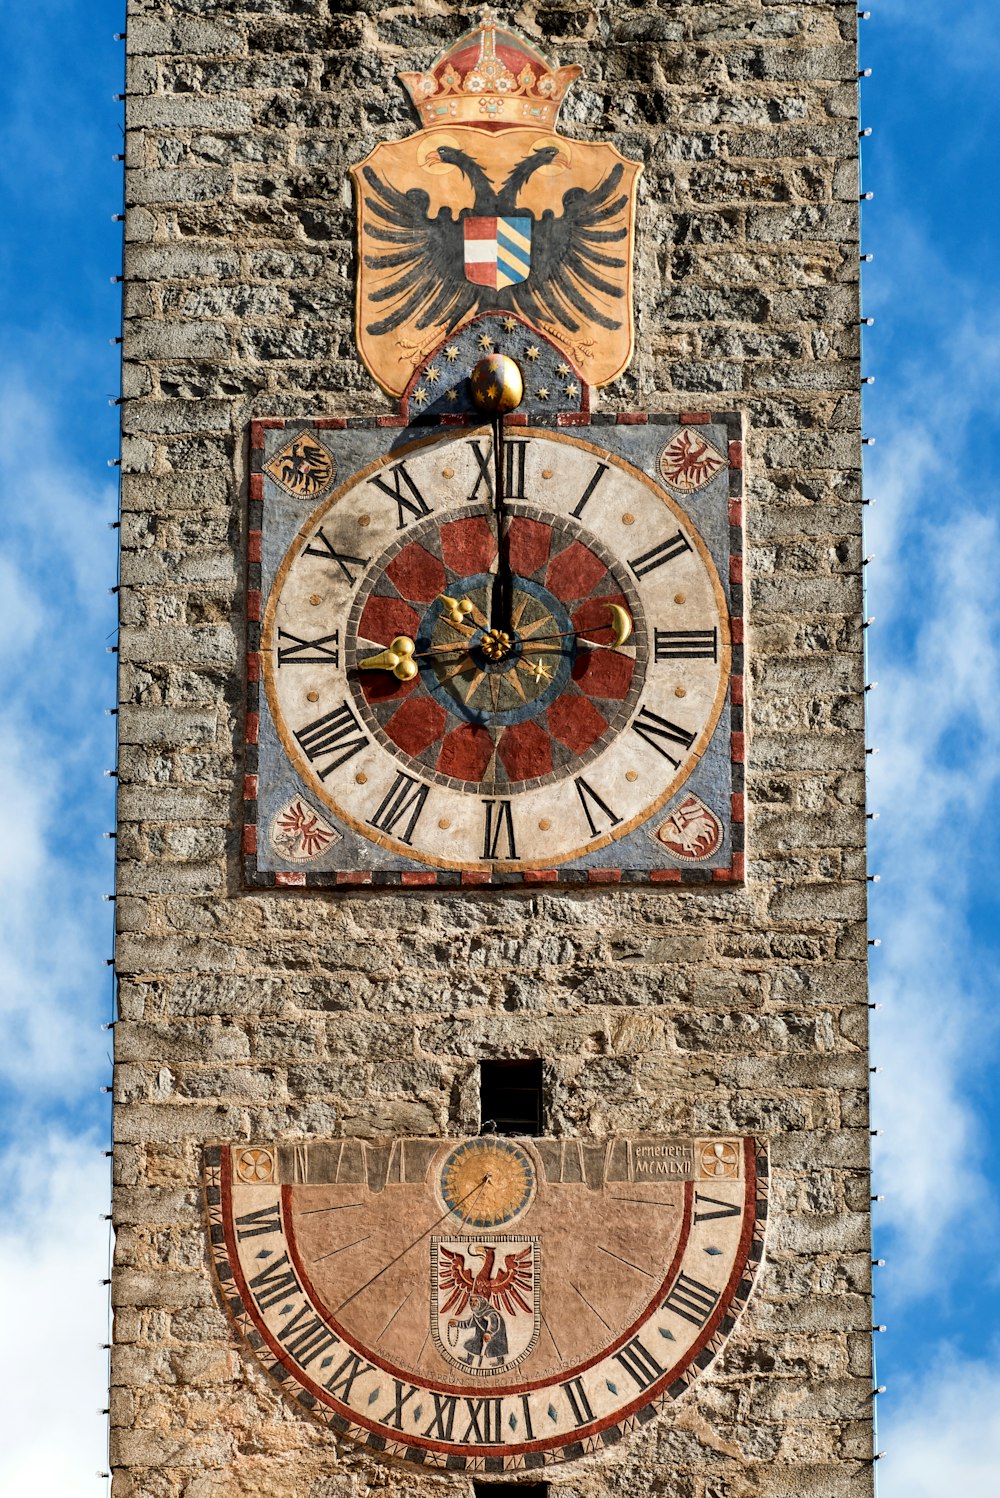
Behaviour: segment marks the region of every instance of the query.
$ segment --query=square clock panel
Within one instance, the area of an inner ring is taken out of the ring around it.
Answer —
[[[262,421],[252,426],[248,585],[248,683],[244,850],[247,880],[254,886],[437,886],[738,881],[743,879],[743,716],[742,441],[737,414],[509,416],[502,424],[454,418],[405,424],[398,418]]]

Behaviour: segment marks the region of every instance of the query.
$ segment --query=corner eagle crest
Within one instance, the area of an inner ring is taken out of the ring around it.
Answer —
[[[497,25],[485,8],[478,28],[460,38],[423,73],[400,73],[423,127],[400,141],[384,141],[352,169],[358,211],[357,350],[379,384],[391,395],[402,395],[417,367],[447,339],[481,312],[504,312],[542,332],[563,349],[590,385],[607,385],[627,368],[633,348],[632,271],[636,185],[641,168],[609,143],[574,141],[555,132],[557,112],[579,67],[554,67],[517,33]]]

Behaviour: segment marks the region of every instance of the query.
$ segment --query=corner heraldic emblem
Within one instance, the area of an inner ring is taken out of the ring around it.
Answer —
[[[708,1366],[728,1339],[751,1293],[763,1251],[768,1173],[764,1146],[753,1138],[510,1139],[484,1136],[463,1141],[418,1138],[211,1146],[206,1150],[205,1197],[211,1246],[220,1292],[245,1347],[298,1408],[335,1433],[393,1459],[450,1470],[491,1473],[537,1469],[605,1449],[666,1410]]]
[[[628,366],[633,346],[632,271],[636,186],[642,167],[606,142],[585,142],[559,135],[555,127],[560,104],[581,69],[553,66],[519,34],[498,24],[485,7],[478,28],[455,41],[425,72],[399,74],[419,115],[422,128],[402,140],[380,142],[363,162],[351,167],[358,209],[357,346],[376,381],[393,397],[404,394],[416,368],[439,346],[479,314],[510,313],[556,342],[596,387],[611,382]]]

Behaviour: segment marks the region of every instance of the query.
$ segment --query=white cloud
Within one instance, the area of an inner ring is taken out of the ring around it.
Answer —
[[[873,964],[874,997],[885,1006],[874,1022],[875,1058],[884,1070],[874,1088],[875,1118],[882,1132],[876,1151],[876,1186],[887,1195],[877,1220],[894,1234],[889,1296],[896,1299],[928,1289],[940,1242],[961,1212],[991,1222],[999,1211],[995,1192],[979,1173],[970,1082],[996,1052],[996,1030],[989,1012],[998,974],[997,953],[971,939],[968,914],[973,884],[1000,861],[993,826],[982,810],[994,804],[1000,780],[1000,531],[990,466],[981,462],[990,391],[1000,370],[1000,336],[986,312],[978,325],[961,324],[922,366],[901,372],[891,396],[891,426],[880,427],[877,457],[868,466],[868,490],[879,497],[867,531],[872,563],[868,607],[876,619],[871,646],[878,691],[870,697],[870,740],[880,751],[871,764],[871,803],[881,814],[872,839],[874,863],[884,880],[873,901],[872,930],[884,943]]]
[[[966,1362],[944,1347],[926,1351],[926,1366],[932,1371],[922,1384],[908,1380],[895,1385],[879,1401],[879,1445],[887,1453],[878,1466],[879,1498],[937,1498],[953,1493],[986,1498],[1000,1486],[1000,1365],[990,1361]]]
[[[114,518],[114,490],[110,482],[98,482],[74,463],[65,449],[53,409],[41,391],[32,389],[15,374],[8,372],[0,383],[0,492],[3,496],[3,529],[18,546],[19,567],[29,575],[22,582],[38,597],[47,597],[62,634],[62,664],[68,679],[81,644],[67,610],[89,622],[107,612],[107,588],[112,579],[114,547],[102,522]]]
[[[110,857],[98,834],[114,812],[102,768],[111,763],[113,737],[100,709],[113,701],[113,669],[103,649],[115,620],[107,589],[114,576],[114,538],[103,523],[114,515],[114,486],[96,481],[70,458],[53,408],[9,372],[0,381],[0,583],[7,623],[0,659],[0,880],[4,892],[0,904],[0,1181],[0,1323],[7,1355],[0,1378],[5,1433],[0,1445],[0,1492],[36,1492],[43,1498],[91,1498],[100,1490],[95,1474],[106,1467],[106,1424],[96,1412],[106,1404],[107,1297],[99,1282],[106,1273],[108,1164],[88,1123],[99,1111],[98,1085],[109,1080],[108,1041],[99,1028],[109,1009],[111,913],[99,897],[110,885]]]
[[[52,414],[15,376],[0,382],[0,523],[4,553],[0,582],[9,624],[0,658],[0,803],[4,808],[0,863],[5,898],[0,902],[0,1015],[6,1039],[0,1054],[0,1077],[16,1088],[54,1087],[59,1103],[95,1094],[106,1067],[99,1021],[108,1016],[108,982],[103,960],[110,950],[111,917],[99,897],[110,885],[110,859],[99,843],[100,805],[109,827],[113,808],[100,771],[112,761],[113,741],[100,708],[113,700],[113,678],[103,644],[115,621],[107,590],[114,574],[114,543],[103,522],[114,513],[113,489],[77,469],[63,450]]]
[[[107,1403],[107,1364],[101,1345],[108,1341],[106,1293],[99,1282],[107,1274],[108,1227],[98,1219],[108,1199],[108,1170],[98,1142],[53,1131],[0,1155],[6,1205],[0,1224],[0,1323],[8,1353],[0,1364],[0,1404],[4,1411],[4,1436],[0,1444],[0,1492],[37,1494],[41,1498],[93,1498],[101,1490],[94,1474],[106,1468],[105,1422],[97,1414]]]

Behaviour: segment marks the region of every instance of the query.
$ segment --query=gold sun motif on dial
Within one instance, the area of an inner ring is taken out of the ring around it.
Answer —
[[[535,1170],[528,1154],[515,1143],[495,1138],[468,1140],[448,1153],[440,1169],[440,1190],[443,1203],[467,1228],[490,1229],[510,1224],[524,1212],[532,1201],[535,1190]]]

